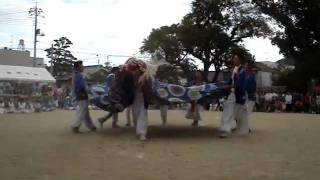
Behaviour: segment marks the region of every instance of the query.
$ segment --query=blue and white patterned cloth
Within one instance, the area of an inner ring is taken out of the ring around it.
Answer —
[[[204,97],[213,95],[214,94],[223,93],[224,89],[221,83],[220,85],[214,83],[206,84],[201,85],[197,86],[184,87],[179,85],[172,84],[168,84],[160,83],[160,86],[156,88],[157,95],[161,98],[173,103],[185,103],[193,101],[197,101]]]
[[[158,96],[160,99],[170,103],[187,103],[193,101],[198,101],[203,98],[214,95],[216,95],[220,96],[225,94],[225,89],[226,83],[222,83],[216,84],[217,83],[203,84],[204,85],[186,87],[174,84],[169,84],[158,82],[153,84],[153,89],[154,87],[155,96]],[[94,96],[91,101],[94,105],[102,109],[108,111],[112,111],[110,110],[114,109],[108,99],[109,99],[108,95],[106,94],[104,95]],[[93,87],[91,89],[92,92],[89,94],[101,94],[101,92],[97,93],[98,92],[93,92],[98,89],[101,91],[101,88],[97,88]]]

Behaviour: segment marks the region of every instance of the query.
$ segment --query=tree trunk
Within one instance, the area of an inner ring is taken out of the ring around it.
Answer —
[[[216,82],[218,78],[221,71],[220,68],[216,67],[215,68],[215,72],[214,76],[212,80],[212,82]]]
[[[193,75],[191,71],[186,67],[180,66],[184,73],[186,77],[187,81],[187,82],[191,82],[193,79]]]
[[[204,80],[207,84],[208,83],[208,79],[210,64],[208,63],[204,63],[204,70],[203,72]]]

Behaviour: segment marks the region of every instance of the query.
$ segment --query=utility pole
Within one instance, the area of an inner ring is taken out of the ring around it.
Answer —
[[[34,28],[34,52],[33,63],[33,67],[37,66],[36,65],[36,61],[37,57],[36,58],[37,42],[37,36],[40,35],[40,29],[37,28],[38,20],[38,16],[42,13],[43,13],[42,9],[37,7],[37,2],[36,0],[36,4],[34,8],[30,8],[29,13],[29,15],[34,16],[35,20],[33,21],[35,21]]]
[[[37,66],[36,65],[36,53],[37,37],[37,22],[38,24],[37,20],[38,14],[37,2],[36,1],[35,12],[35,19],[34,34],[34,56],[33,67]]]
[[[100,61],[99,54],[96,54],[96,55],[98,59],[98,67],[100,65]]]

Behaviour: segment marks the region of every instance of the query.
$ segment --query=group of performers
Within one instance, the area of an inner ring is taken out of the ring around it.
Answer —
[[[117,128],[118,113],[127,109],[127,126],[131,125],[131,113],[133,123],[136,128],[136,134],[141,141],[146,140],[148,125],[148,106],[156,102],[160,105],[161,117],[164,126],[167,121],[167,115],[168,105],[173,102],[186,102],[190,104],[185,118],[193,119],[192,126],[198,126],[201,119],[200,111],[202,99],[211,98],[215,93],[226,97],[223,107],[223,113],[219,130],[219,137],[228,137],[235,129],[240,135],[248,134],[250,130],[249,127],[248,119],[255,103],[255,92],[256,86],[254,68],[253,63],[246,63],[242,55],[238,54],[234,54],[232,61],[233,61],[234,67],[231,74],[229,83],[219,83],[205,84],[204,79],[200,71],[196,71],[194,86],[189,87],[185,87],[161,82],[155,78],[156,68],[139,59],[131,58],[126,61],[122,66],[114,67],[106,79],[105,93],[101,96],[95,97],[90,101],[95,105],[109,113],[97,120],[102,128],[104,122],[111,117],[113,118],[112,127]],[[73,89],[77,103],[76,113],[76,117],[71,126],[73,132],[78,133],[81,125],[83,122],[89,130],[95,131],[96,127],[91,119],[88,108],[89,102],[87,85],[82,75],[83,69],[82,61],[78,61],[74,63]]]

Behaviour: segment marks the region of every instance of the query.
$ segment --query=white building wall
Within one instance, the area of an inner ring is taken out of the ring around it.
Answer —
[[[257,87],[268,87],[272,86],[272,73],[268,72],[267,72],[258,71],[256,79],[257,81]]]

